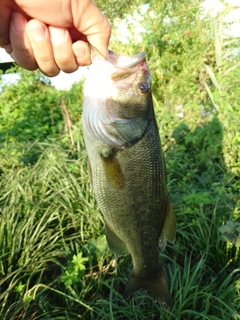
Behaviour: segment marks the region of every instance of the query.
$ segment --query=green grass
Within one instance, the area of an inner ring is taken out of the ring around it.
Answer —
[[[221,241],[219,229],[225,217],[230,219],[236,204],[234,193],[225,192],[224,185],[230,177],[225,170],[212,188],[207,188],[206,182],[199,174],[197,178],[191,177],[191,187],[185,173],[195,175],[184,160],[186,155],[179,142],[173,148],[169,143],[166,154],[169,177],[169,191],[176,211],[178,231],[175,244],[167,247],[166,252],[160,254],[168,276],[173,308],[168,309],[152,301],[145,292],[138,291],[130,300],[124,300],[121,296],[131,268],[131,260],[129,256],[116,258],[108,251],[103,230],[103,221],[90,188],[87,170],[86,153],[80,136],[77,150],[73,152],[56,145],[38,144],[41,155],[34,165],[8,169],[1,174],[0,192],[0,318],[4,320],[29,319],[155,319],[227,319],[240,319],[240,282],[239,253],[235,247]],[[206,170],[214,174],[218,167],[215,162]],[[190,149],[188,155],[193,161],[196,150]],[[194,188],[194,195],[189,195]],[[222,192],[219,198],[219,187]]]
[[[81,132],[76,121],[72,128],[74,147],[70,143],[68,134],[59,133],[59,138],[52,139],[52,143],[24,141],[1,141],[2,153],[0,160],[0,320],[61,319],[95,319],[184,320],[202,319],[217,320],[240,320],[240,261],[239,248],[230,242],[223,241],[219,228],[228,221],[240,221],[240,169],[238,159],[239,155],[237,109],[227,113],[224,108],[222,113],[201,117],[201,111],[186,105],[184,119],[178,118],[168,105],[162,107],[154,99],[156,112],[166,159],[168,178],[168,188],[177,218],[177,237],[174,245],[169,245],[161,255],[167,275],[172,299],[172,308],[168,309],[156,303],[143,291],[138,291],[130,300],[123,300],[122,295],[132,264],[130,256],[116,258],[108,249],[105,238],[103,221],[90,186],[87,170],[87,157]],[[73,109],[77,115],[77,102]]]

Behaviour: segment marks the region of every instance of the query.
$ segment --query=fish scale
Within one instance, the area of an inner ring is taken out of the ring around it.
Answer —
[[[153,299],[170,306],[170,297],[167,282],[160,260],[159,251],[159,240],[163,249],[168,239],[172,243],[175,239],[176,225],[174,213],[167,193],[165,163],[161,146],[160,139],[153,108],[150,86],[150,76],[144,54],[129,56],[129,65],[126,64],[127,56],[123,59],[125,66],[118,66],[119,55],[114,56],[113,52],[109,53],[112,59],[106,60],[92,47],[92,65],[85,83],[83,110],[83,132],[89,160],[89,164],[93,189],[100,209],[104,217],[107,241],[111,250],[117,254],[123,255],[130,253],[133,263],[133,270],[126,285],[124,297],[129,297],[139,289],[145,289]],[[96,91],[89,90],[94,84],[103,86],[102,91],[98,89],[101,94],[100,98]],[[94,118],[90,111],[94,110]],[[100,76],[104,71],[104,77]]]

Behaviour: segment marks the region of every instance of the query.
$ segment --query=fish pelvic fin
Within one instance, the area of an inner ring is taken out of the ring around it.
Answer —
[[[168,202],[167,209],[167,213],[162,233],[160,239],[160,249],[163,251],[165,249],[167,241],[171,242],[172,244],[175,240],[176,232],[176,218],[171,204],[169,200]]]
[[[105,221],[105,229],[107,242],[110,249],[113,253],[120,255],[126,255],[129,253],[127,248],[125,244],[112,230]]]
[[[161,266],[160,264],[160,268],[158,273],[157,274],[144,277],[136,276],[133,271],[130,276],[126,286],[125,293],[124,291],[123,297],[126,298],[130,297],[133,293],[140,289],[146,290],[150,297],[156,302],[156,301],[166,305],[168,307],[172,306],[171,305],[171,298],[169,293],[167,281],[163,270]]]

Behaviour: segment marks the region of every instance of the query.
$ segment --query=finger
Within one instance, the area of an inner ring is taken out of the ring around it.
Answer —
[[[90,54],[90,50],[88,44],[84,41],[83,41],[80,40],[74,43],[73,42],[72,49],[73,51],[78,65],[81,66],[86,66],[90,64],[91,62]]]
[[[93,45],[96,49],[97,48],[100,53],[106,58],[108,57],[108,49],[110,38],[111,32],[111,28],[109,23],[108,23],[106,19],[103,23],[103,26],[102,24],[98,26],[97,25],[91,26],[93,27],[89,29],[86,35],[89,43]]]
[[[0,47],[4,47],[8,54],[9,52],[9,48],[11,48],[10,41],[10,29],[11,17],[13,12],[18,12],[24,15],[24,11],[19,7],[15,1],[7,0],[0,0]]]
[[[26,30],[27,30],[28,38],[31,44],[36,61],[42,73],[50,77],[58,75],[60,71],[55,61],[49,31],[46,25],[40,21],[33,19],[28,22]]]
[[[26,19],[22,14],[18,13],[13,13],[10,26],[10,40],[12,45],[12,49],[11,56],[16,62],[19,66],[26,68],[25,69],[31,70],[35,70],[39,67],[38,66],[34,57],[34,56],[30,41],[29,41],[26,30],[27,21]]]
[[[9,35],[9,29],[10,25],[11,15],[12,14],[11,9],[6,6],[3,5],[3,8],[1,5],[0,10],[0,46],[4,48],[5,48],[6,44],[7,46],[10,42]]]
[[[76,62],[72,48],[72,42],[68,31],[66,28],[62,28],[54,27],[50,26],[49,29],[52,45],[54,57],[56,63],[59,68],[65,72],[68,73],[75,71],[78,69],[78,65]]]
[[[102,13],[96,6],[93,2],[88,2],[88,5],[83,12],[81,17],[79,17],[74,21],[74,25],[79,31],[85,35],[87,39],[93,46],[97,48],[100,53],[107,59],[108,53],[108,48],[111,32],[111,27],[109,23],[105,17]],[[79,10],[75,12],[80,12]]]

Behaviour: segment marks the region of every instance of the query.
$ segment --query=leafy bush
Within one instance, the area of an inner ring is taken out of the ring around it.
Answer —
[[[51,86],[49,80],[37,72],[30,72],[19,70],[20,74],[20,78],[17,83],[3,86],[3,91],[1,94],[0,110],[1,114],[0,133],[1,131],[0,142],[19,142],[35,140],[42,141],[47,137],[51,138],[52,137],[59,133],[59,122],[61,119],[61,111],[59,107],[59,92]]]

